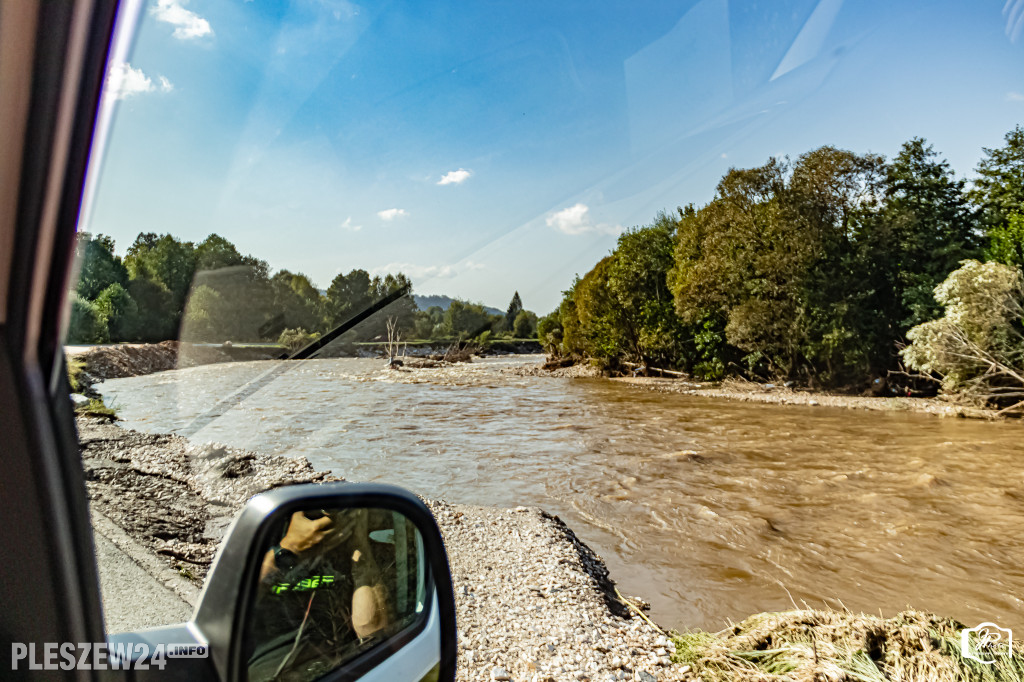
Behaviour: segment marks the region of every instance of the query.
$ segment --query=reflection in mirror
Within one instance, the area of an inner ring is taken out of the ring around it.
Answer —
[[[316,679],[342,666],[378,644],[390,640],[393,646],[401,646],[399,635],[414,633],[424,620],[426,608],[426,568],[421,535],[413,523],[399,513],[382,509],[310,509],[293,513],[279,521],[260,556],[262,561],[252,598],[244,652],[249,681],[260,682],[267,680],[303,681]]]

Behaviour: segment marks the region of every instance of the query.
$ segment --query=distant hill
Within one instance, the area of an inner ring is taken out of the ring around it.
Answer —
[[[426,310],[431,307],[435,306],[439,307],[443,310],[447,310],[450,305],[455,299],[444,295],[423,295],[413,294],[413,298],[416,305],[420,310]],[[505,315],[505,312],[496,308],[484,306],[485,311],[489,314]]]

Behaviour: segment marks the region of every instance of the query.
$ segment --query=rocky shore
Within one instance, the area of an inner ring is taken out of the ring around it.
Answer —
[[[459,634],[459,681],[501,680],[691,680],[690,667],[671,663],[675,645],[661,630],[638,614],[641,601],[618,597],[603,561],[557,518],[535,508],[498,509],[427,501],[438,521],[448,551],[455,585]],[[305,459],[270,456],[215,444],[193,444],[179,436],[141,433],[121,428],[108,420],[79,416],[78,427],[91,506],[167,563],[185,581],[201,585],[226,526],[249,497],[263,490],[291,483],[339,480],[330,474],[315,471]]]

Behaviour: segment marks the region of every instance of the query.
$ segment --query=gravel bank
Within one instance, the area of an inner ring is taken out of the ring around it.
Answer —
[[[877,397],[842,395],[793,389],[786,386],[739,381],[726,381],[719,384],[696,383],[685,380],[649,377],[620,377],[611,380],[634,387],[649,390],[723,399],[776,404],[837,407],[881,411],[914,411],[946,417],[995,418],[995,411],[967,407],[932,398],[906,397]]]
[[[444,536],[454,579],[460,635],[458,681],[509,680],[684,680],[689,669],[670,663],[674,645],[657,628],[618,602],[604,563],[558,519],[534,508],[497,509],[428,501]],[[180,436],[138,433],[97,418],[79,417],[78,426],[91,505],[196,585],[204,578],[227,524],[252,494],[287,483],[339,480],[330,474],[315,471],[307,460],[265,455],[214,444],[195,445]]]

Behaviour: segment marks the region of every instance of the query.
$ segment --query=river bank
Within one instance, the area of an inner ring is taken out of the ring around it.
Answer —
[[[877,411],[911,411],[945,417],[987,419],[1000,419],[996,411],[959,405],[936,398],[894,396],[888,397],[860,396],[799,389],[776,384],[765,384],[739,380],[705,383],[658,377],[617,377],[609,380],[639,389],[719,399],[770,404],[833,407]]]
[[[614,598],[614,585],[602,560],[557,518],[535,508],[502,509],[428,501],[442,531],[453,573],[459,629],[459,680],[541,680],[590,679],[687,680],[689,669],[670,660],[674,647],[666,635]],[[78,425],[90,505],[167,564],[185,584],[201,585],[227,525],[251,494],[288,483],[338,480],[334,475],[316,471],[305,459],[265,455],[215,444],[193,444],[179,436],[141,433],[121,428],[109,420],[79,416]]]

